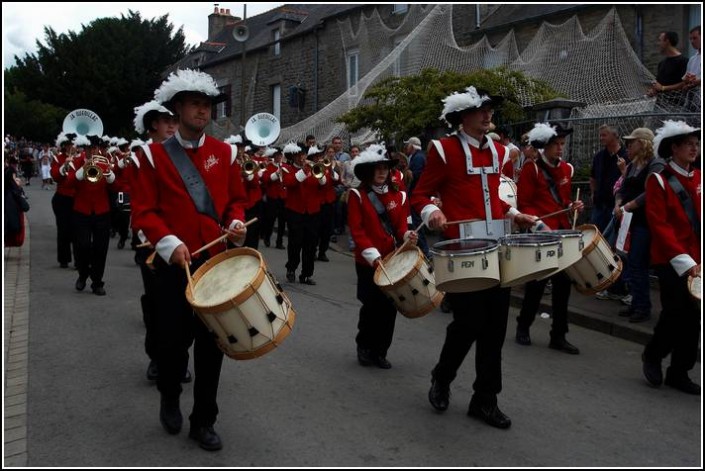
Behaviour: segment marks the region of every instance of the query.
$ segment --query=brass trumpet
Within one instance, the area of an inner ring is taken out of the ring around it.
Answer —
[[[253,160],[248,158],[243,161],[242,166],[242,170],[244,174],[249,175],[253,174],[257,168],[257,163]]]
[[[93,183],[99,182],[105,175],[108,172],[102,168],[101,165],[109,170],[111,165],[107,157],[100,155],[92,155],[90,159],[87,160],[83,167],[85,177],[88,182]]]
[[[325,173],[326,167],[324,162],[318,162],[313,165],[311,170],[314,177],[320,180],[321,179],[325,176]]]
[[[331,166],[333,163],[330,158],[326,157],[325,156],[322,160],[323,165],[327,168],[331,167]]]

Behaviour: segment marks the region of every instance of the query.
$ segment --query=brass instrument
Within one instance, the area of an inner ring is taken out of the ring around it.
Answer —
[[[243,161],[242,166],[242,170],[244,174],[249,175],[253,174],[258,166],[256,162],[253,160],[249,158],[248,158]]]
[[[330,158],[326,157],[325,156],[322,160],[323,165],[327,168],[331,167],[331,166],[333,163]]]
[[[267,165],[267,163],[263,162],[259,162],[259,169],[262,170],[266,169]]]
[[[86,162],[83,167],[85,179],[91,183],[97,183],[102,179],[111,167],[111,165],[107,157],[100,155],[92,155]],[[105,167],[105,170],[102,168]]]
[[[312,165],[312,173],[314,177],[320,180],[321,179],[325,176],[325,172],[326,168],[325,163],[321,162],[318,162]]]

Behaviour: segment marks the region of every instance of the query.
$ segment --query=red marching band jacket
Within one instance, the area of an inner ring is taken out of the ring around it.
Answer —
[[[75,188],[67,184],[67,175],[62,175],[60,171],[68,156],[64,153],[60,153],[54,156],[51,162],[50,173],[53,180],[57,183],[56,192],[57,194],[73,198],[75,193]]]
[[[247,198],[242,181],[240,166],[235,163],[235,158],[230,146],[209,136],[203,135],[197,149],[185,148],[184,150],[202,177],[210,194],[216,213],[220,218],[219,222],[207,215],[199,213],[179,173],[162,144],[150,144],[147,152],[139,153],[139,170],[135,172],[136,190],[132,196],[132,209],[133,227],[141,229],[149,241],[155,245],[163,259],[165,252],[159,246],[170,246],[172,251],[166,251],[169,255],[180,241],[184,243],[189,251],[195,251],[223,234],[221,227],[229,228],[234,221],[244,221],[244,210]],[[213,256],[224,250],[226,244],[216,244],[207,251]]]
[[[325,173],[326,181],[324,185],[320,186],[320,190],[321,194],[320,196],[322,204],[327,204],[336,202],[336,196],[335,187],[340,181],[340,177],[339,173],[333,170],[332,171],[332,166],[326,169]]]
[[[701,197],[702,176],[700,170],[694,169],[688,176],[673,168],[671,164],[665,168],[661,174],[652,174],[647,178],[646,187],[646,203],[645,208],[651,236],[650,256],[652,265],[661,265],[670,264],[675,270],[681,276],[693,266],[701,263],[701,241],[692,228],[686,212],[678,197],[667,181],[667,175],[675,175],[693,202],[697,219],[696,224],[700,227],[702,218]]]
[[[559,159],[558,164],[554,167],[544,161],[540,163],[533,161],[526,162],[521,171],[519,181],[517,185],[517,201],[518,209],[523,213],[538,215],[549,214],[566,208],[572,203],[571,189],[573,166]],[[567,212],[541,220],[553,230],[571,229],[571,224]],[[560,203],[554,198],[542,169],[546,170],[555,184],[556,191],[560,199]]]
[[[286,199],[286,188],[283,183],[282,179],[282,175],[275,163],[270,162],[263,172],[261,181],[268,200],[281,199]]]
[[[102,215],[110,212],[111,210],[109,195],[109,190],[112,185],[105,176],[95,183],[91,183],[84,177],[80,181],[76,176],[86,162],[86,157],[84,152],[81,155],[73,160],[72,165],[75,170],[70,169],[67,175],[66,184],[70,187],[74,189],[74,201],[73,210],[84,215]],[[107,169],[100,167],[105,172]]]
[[[284,184],[287,190],[287,196],[285,204],[286,208],[300,214],[312,214],[319,213],[322,202],[322,191],[318,188],[323,186],[317,178],[312,175],[310,167],[304,166],[303,170],[292,165],[284,164],[282,170]]]
[[[401,244],[408,229],[408,219],[411,214],[406,192],[390,189],[385,193],[376,195],[385,208],[394,232],[394,237],[386,231],[367,193],[367,189],[361,187],[357,189],[351,189],[348,199],[348,223],[355,245],[355,261],[359,264],[370,266],[372,261],[378,256],[384,257],[395,250],[395,238],[397,243]],[[368,254],[369,259],[362,254]],[[371,249],[376,249],[377,253]]]
[[[458,137],[451,136],[440,139],[439,144],[443,149],[442,156],[435,143],[431,146],[427,156],[427,163],[411,198],[411,206],[426,220],[435,207],[430,198],[438,195],[442,202],[442,211],[448,221],[472,219],[485,220],[484,193],[480,174],[467,174],[466,157]],[[491,219],[503,219],[511,207],[499,198],[500,173],[487,174],[490,196]],[[491,144],[486,137],[482,145],[482,149],[478,148],[479,143],[469,136],[474,167],[492,167],[493,158],[490,148]],[[448,225],[443,234],[448,239],[458,239],[460,234],[458,224]],[[503,155],[507,152],[505,147],[498,143],[494,143],[501,164]]]
[[[241,173],[241,177],[247,197],[247,202],[244,209],[250,209],[255,206],[258,202],[262,200],[262,190],[260,184],[259,172],[256,166],[254,173],[248,175]],[[242,168],[238,163],[234,163],[239,167]]]

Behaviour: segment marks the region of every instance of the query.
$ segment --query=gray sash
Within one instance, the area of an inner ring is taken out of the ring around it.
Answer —
[[[195,205],[198,212],[211,217],[220,225],[220,219],[217,214],[211,197],[205,184],[200,174],[176,138],[173,136],[163,142],[164,147],[181,177],[189,194]]]

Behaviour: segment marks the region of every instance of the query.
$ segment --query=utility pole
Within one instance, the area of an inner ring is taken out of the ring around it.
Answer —
[[[247,118],[245,115],[245,92],[246,88],[245,83],[246,55],[246,48],[247,38],[242,43],[243,50],[242,57],[241,66],[241,70],[240,111],[240,125],[244,127]],[[243,23],[246,27],[246,22],[247,16],[246,12],[247,8],[245,3],[243,6]]]

